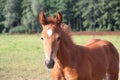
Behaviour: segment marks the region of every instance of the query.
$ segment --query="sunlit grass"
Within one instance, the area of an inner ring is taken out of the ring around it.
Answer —
[[[44,63],[44,51],[43,47],[42,42],[40,39],[40,35],[0,35],[0,80],[50,80],[50,76],[49,71],[46,70]],[[91,39],[96,38],[98,38],[108,40],[112,42],[117,48],[119,51],[120,53],[120,36],[86,36],[82,35],[84,36],[73,36],[73,39],[76,44],[84,45],[85,43]]]

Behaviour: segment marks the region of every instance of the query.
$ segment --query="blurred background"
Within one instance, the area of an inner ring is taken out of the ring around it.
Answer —
[[[56,12],[59,11],[62,13],[64,19],[63,22],[69,25],[73,32],[74,31],[119,31],[120,29],[120,0],[0,0],[0,33],[34,33],[41,32],[41,28],[39,23],[38,20],[38,16],[40,11],[44,11],[47,16],[52,15],[56,15]]]
[[[117,49],[120,54],[120,0],[0,0],[0,80],[51,80],[50,74],[51,70],[47,70],[44,64],[44,51],[43,47],[42,42],[40,39],[40,33],[42,30],[42,28],[38,20],[40,11],[44,11],[46,16],[50,16],[51,15],[56,16],[57,11],[61,12],[63,16],[63,22],[69,25],[69,26],[73,32],[73,37],[72,35],[73,40],[76,44],[83,45],[88,41],[91,39],[96,38],[107,40],[113,43]]]

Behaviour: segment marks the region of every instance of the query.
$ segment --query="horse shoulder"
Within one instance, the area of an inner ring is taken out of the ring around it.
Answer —
[[[87,80],[92,80],[91,77],[91,66],[90,62],[88,58],[88,53],[86,52],[89,52],[89,48],[88,50],[87,48],[83,46],[76,45],[74,46],[75,48],[75,53],[74,51],[75,56],[72,57],[75,57],[71,59],[71,64],[72,62],[71,66],[64,69],[65,75],[67,79],[68,80],[82,80],[86,79]],[[87,74],[87,78],[86,76]]]

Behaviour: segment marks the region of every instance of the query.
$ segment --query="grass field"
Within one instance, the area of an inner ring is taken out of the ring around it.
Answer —
[[[44,61],[44,54],[42,42],[40,39],[40,35],[0,35],[0,80],[50,80],[50,70],[48,70],[45,68]],[[112,42],[116,47],[119,51],[120,54],[120,36],[73,36],[73,39],[76,44],[84,45],[87,41],[94,38],[98,38],[108,40]]]

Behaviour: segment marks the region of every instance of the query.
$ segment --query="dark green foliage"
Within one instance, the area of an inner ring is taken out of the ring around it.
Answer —
[[[41,28],[38,21],[38,15],[40,11],[41,9],[42,11],[42,4],[43,6],[42,1],[34,0],[23,0],[22,4],[22,8],[23,10],[22,15],[23,15],[21,19],[22,25],[28,27],[29,29],[29,33],[40,32],[41,30]]]
[[[81,17],[77,19],[80,21],[80,24],[81,22],[80,26],[83,29],[90,31],[107,31],[105,30],[111,31],[120,30],[119,25],[120,24],[117,19],[120,19],[120,11],[118,10],[120,6],[119,3],[120,5],[120,1],[118,0],[112,1],[114,0],[88,0],[90,1],[86,0],[87,1],[82,0],[78,0],[75,7],[76,15],[76,16],[80,16]],[[119,24],[114,24],[117,23]]]
[[[36,32],[40,32],[42,29],[40,26],[38,19],[38,16],[40,11],[44,11],[47,17],[48,16],[53,15],[55,16],[57,11],[59,11],[62,13],[63,17],[63,22],[68,24],[74,32],[75,31],[116,31],[120,30],[120,0],[0,0],[0,32],[17,32],[17,31],[21,33],[22,32],[32,33]]]
[[[6,31],[4,32],[9,32],[9,31],[12,27],[17,27],[15,26],[20,25],[20,20],[22,16],[21,11],[22,13],[22,10],[20,6],[22,1],[23,0],[6,0],[6,4],[3,11],[4,15],[3,13],[5,19],[4,22],[5,29],[8,29],[8,31]]]
[[[3,10],[5,6],[6,2],[6,0],[0,0],[0,32],[1,34],[4,29],[4,22],[3,21],[5,20]]]

